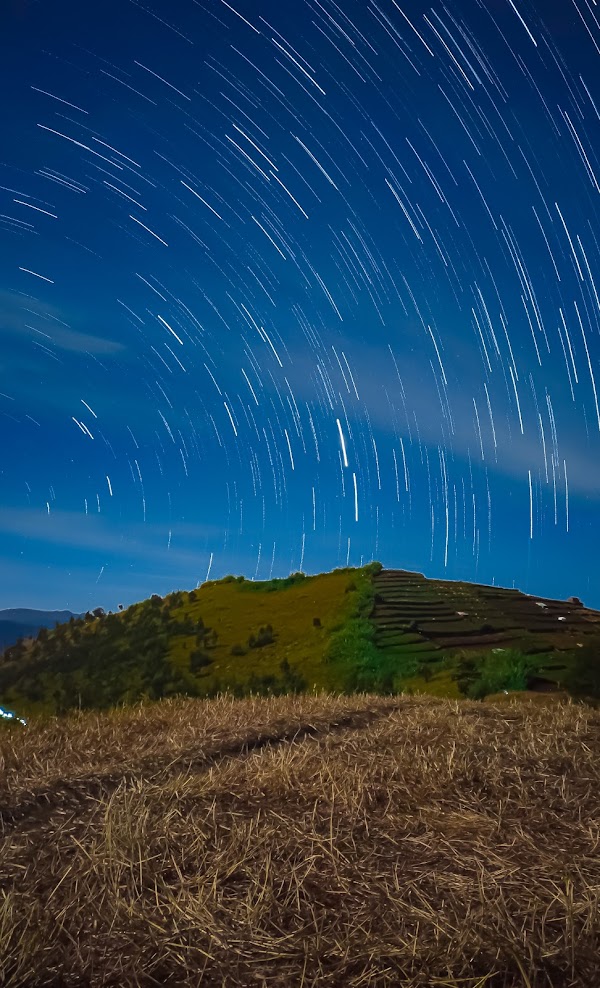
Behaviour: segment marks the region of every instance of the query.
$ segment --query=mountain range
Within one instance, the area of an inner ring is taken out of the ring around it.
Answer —
[[[77,617],[81,616],[67,610],[48,611],[26,608],[9,608],[0,610],[0,651],[16,643],[19,638],[36,637],[41,627],[52,629],[57,624],[68,622],[72,616]]]

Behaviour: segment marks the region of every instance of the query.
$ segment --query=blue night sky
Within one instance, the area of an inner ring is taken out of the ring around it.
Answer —
[[[499,584],[546,596],[578,595],[600,609],[600,396],[600,9],[594,0],[288,0],[129,0],[4,0],[0,22],[0,323],[3,341],[0,364],[0,607],[109,608],[234,572],[258,580],[373,560],[435,577]]]

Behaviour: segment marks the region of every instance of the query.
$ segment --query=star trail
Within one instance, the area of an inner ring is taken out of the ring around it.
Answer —
[[[435,577],[493,583],[547,596],[577,595],[599,608],[600,388],[600,8],[595,0],[461,0],[424,4],[411,0],[174,0],[34,3],[12,0],[3,9],[0,42],[0,266],[1,606],[112,607],[235,572],[257,580],[378,560]]]

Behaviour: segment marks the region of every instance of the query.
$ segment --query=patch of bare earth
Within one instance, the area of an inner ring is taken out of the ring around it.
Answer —
[[[104,716],[88,715],[11,732],[0,744],[0,984],[33,986],[271,986],[505,988],[592,988],[598,984],[600,940],[600,713],[583,705],[492,704],[417,697],[319,696],[173,701]]]

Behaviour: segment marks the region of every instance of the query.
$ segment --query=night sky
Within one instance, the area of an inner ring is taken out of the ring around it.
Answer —
[[[600,609],[600,337],[600,8],[596,0],[433,0],[172,0],[4,0],[0,17],[0,449],[0,607],[109,608],[234,572],[258,579],[369,562],[559,597],[575,594]]]

